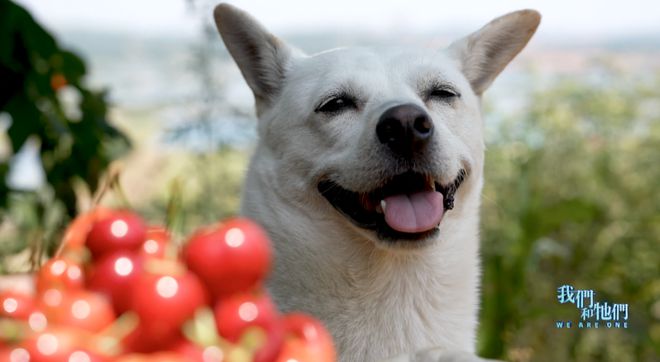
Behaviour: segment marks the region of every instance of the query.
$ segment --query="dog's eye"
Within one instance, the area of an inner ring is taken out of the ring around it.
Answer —
[[[356,104],[354,100],[348,96],[343,95],[330,98],[319,105],[315,110],[315,112],[330,113],[334,113],[342,111],[348,109],[355,109],[357,108]]]
[[[435,88],[430,91],[428,97],[429,99],[446,100],[444,101],[455,99],[453,98],[460,97],[459,93],[451,89],[445,88]]]

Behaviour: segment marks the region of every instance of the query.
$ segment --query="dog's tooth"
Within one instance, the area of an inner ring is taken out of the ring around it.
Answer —
[[[375,210],[378,214],[382,214],[384,213],[385,205],[385,201],[383,200],[381,200],[379,204],[376,205]]]
[[[435,191],[435,183],[432,177],[430,176],[426,176],[426,186]]]

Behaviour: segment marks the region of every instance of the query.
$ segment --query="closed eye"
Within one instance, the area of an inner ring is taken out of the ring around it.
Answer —
[[[353,109],[357,109],[356,101],[352,97],[348,95],[343,94],[341,95],[333,96],[326,100],[321,103],[315,110],[316,113],[337,113],[346,110]]]
[[[429,100],[433,100],[450,101],[456,98],[460,97],[460,93],[450,88],[446,87],[437,87],[439,88],[434,88],[429,91],[427,97]]]

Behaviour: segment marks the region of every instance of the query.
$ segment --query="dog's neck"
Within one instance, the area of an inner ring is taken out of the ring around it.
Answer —
[[[255,219],[265,226],[273,240],[276,257],[275,267],[269,282],[269,289],[282,311],[296,310],[306,312],[322,320],[333,334],[343,361],[371,361],[413,350],[432,347],[473,351],[478,303],[478,197],[482,185],[473,185],[470,193],[455,210],[448,212],[441,225],[439,238],[431,245],[415,250],[388,250],[376,247],[374,243],[342,222],[341,216],[297,205],[288,192],[277,192],[272,185],[274,179],[263,168],[250,167],[243,200],[243,213]]]

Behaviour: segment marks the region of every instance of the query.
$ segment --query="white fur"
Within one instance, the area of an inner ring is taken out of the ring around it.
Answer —
[[[216,8],[215,17],[222,37],[254,92],[259,120],[259,142],[249,168],[243,195],[242,212],[265,227],[274,243],[277,261],[268,286],[282,311],[300,310],[309,313],[323,321],[333,335],[342,361],[378,361],[404,354],[401,360],[443,360],[438,354],[412,357],[415,352],[431,348],[442,353],[452,351],[473,353],[479,301],[479,202],[483,179],[484,142],[479,96],[504,67],[525,45],[538,25],[539,14],[529,10],[513,13],[495,20],[478,32],[455,43],[448,50],[408,49],[338,49],[309,56],[291,48],[268,33],[247,14],[223,3]],[[426,166],[437,171],[438,181],[451,182],[461,167],[470,173],[456,195],[456,207],[445,215],[436,238],[421,242],[414,248],[382,241],[372,232],[355,226],[333,208],[315,187],[320,179],[329,178],[354,191],[369,191],[389,172],[397,172],[396,165],[383,155],[374,134],[377,119],[389,106],[412,102],[424,108],[433,119],[435,132]],[[316,113],[314,109],[328,92],[338,88],[348,89],[361,100],[359,109],[330,117]],[[423,99],[422,92],[432,81],[450,84],[462,94],[458,100],[450,104]]]

